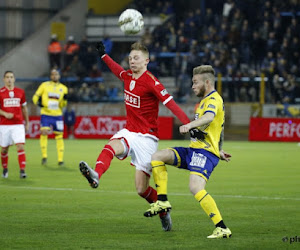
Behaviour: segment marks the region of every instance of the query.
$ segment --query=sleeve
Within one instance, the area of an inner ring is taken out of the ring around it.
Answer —
[[[63,97],[61,100],[59,105],[61,109],[62,108],[65,107],[67,104],[67,100],[68,88],[64,86],[64,90]]]
[[[22,91],[21,104],[23,106],[25,106],[27,104],[26,99],[25,91],[23,89]]]
[[[110,69],[115,76],[119,78],[119,79],[123,81],[125,79],[122,76],[126,71],[117,63],[108,55],[106,53],[103,57],[102,55],[102,59]]]
[[[42,95],[44,90],[44,83],[42,83],[37,90],[34,95],[32,99],[33,103],[36,104],[38,103],[39,99]]]
[[[208,112],[210,112],[214,114],[216,117],[217,111],[217,109],[219,105],[219,103],[217,99],[213,97],[210,97],[206,103],[205,102],[205,107],[204,114]]]
[[[152,90],[153,94],[165,105],[171,100],[173,99],[173,96],[170,95],[166,89],[163,84],[162,84],[156,79],[151,79],[149,85]],[[149,72],[149,76],[152,78],[153,77]]]

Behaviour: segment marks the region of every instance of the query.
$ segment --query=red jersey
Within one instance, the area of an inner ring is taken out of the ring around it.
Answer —
[[[127,119],[125,128],[132,132],[139,132],[143,134],[151,134],[158,137],[158,120],[159,102],[161,102],[165,105],[173,98],[167,91],[163,85],[159,82],[157,78],[152,75],[149,71],[145,71],[137,80],[132,77],[132,71],[128,70],[126,71],[113,61],[110,57],[106,55],[102,58],[108,65],[114,74],[120,79],[124,82],[124,100],[126,107]]]
[[[6,87],[2,87],[0,90],[0,109],[4,111],[9,113],[13,113],[14,115],[12,119],[8,119],[3,116],[0,116],[0,125],[8,125],[23,124],[23,119],[22,106],[26,105],[26,101],[25,94],[24,90],[19,88],[14,87],[14,89],[9,91]]]

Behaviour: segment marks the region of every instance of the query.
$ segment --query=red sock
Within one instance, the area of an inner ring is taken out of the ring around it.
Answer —
[[[99,175],[99,179],[102,175],[102,174],[106,172],[109,167],[112,160],[115,154],[115,152],[111,146],[109,145],[105,145],[105,146],[101,152],[97,159],[95,170]]]
[[[25,152],[24,150],[20,150],[19,152],[18,150],[18,160],[20,169],[23,169],[21,170],[25,169],[26,165],[26,157]]]
[[[157,200],[157,191],[150,186],[149,186],[146,191],[142,194],[140,196],[147,200],[150,203],[156,202]]]
[[[8,153],[2,153],[1,151],[1,158],[2,166],[3,168],[7,168],[8,160]]]

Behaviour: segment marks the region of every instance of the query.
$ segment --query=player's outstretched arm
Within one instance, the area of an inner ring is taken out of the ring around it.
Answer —
[[[96,49],[98,53],[98,54],[101,58],[107,65],[110,69],[114,75],[116,75],[121,81],[122,79],[121,74],[126,71],[117,63],[108,55],[107,55],[105,51],[105,47],[102,41],[101,41],[96,44]]]

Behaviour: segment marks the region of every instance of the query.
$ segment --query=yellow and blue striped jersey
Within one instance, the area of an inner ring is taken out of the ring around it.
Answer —
[[[41,103],[43,107],[41,109],[41,114],[43,115],[56,116],[61,116],[62,114],[62,108],[66,106],[67,102],[65,98],[68,92],[68,88],[64,85],[61,83],[56,83],[52,81],[48,81],[44,82],[40,85],[32,99],[34,104],[38,104],[40,97],[41,99]]]
[[[204,139],[199,139],[191,138],[191,142],[189,147],[194,148],[201,148],[206,150],[214,154],[220,158],[219,148],[219,144],[222,130],[224,125],[225,117],[225,113],[223,101],[222,97],[218,94],[216,90],[214,90],[203,98],[200,103],[195,112],[195,120],[196,120],[207,112],[212,112],[215,116],[212,122],[208,125],[203,126],[197,128],[204,132]]]

